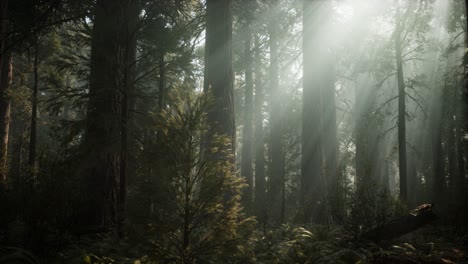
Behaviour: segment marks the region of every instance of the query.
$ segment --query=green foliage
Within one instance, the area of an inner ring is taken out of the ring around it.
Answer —
[[[109,234],[101,234],[99,235],[85,236],[80,238],[78,241],[75,241],[64,250],[58,253],[55,258],[63,262],[61,263],[82,264],[99,264],[122,263],[128,264],[141,263],[147,263],[141,261],[147,259],[147,257],[143,257],[151,250],[150,244],[145,242],[140,236],[139,240],[127,239],[117,239],[115,235]]]
[[[156,259],[177,263],[193,263],[197,262],[226,263],[239,259],[247,260],[253,257],[253,253],[248,246],[254,219],[245,217],[240,206],[241,190],[245,185],[241,178],[236,177],[231,158],[225,159],[217,159],[202,157],[201,146],[204,134],[207,129],[205,121],[205,112],[211,101],[207,95],[175,90],[171,95],[175,104],[170,108],[166,109],[159,115],[157,129],[160,133],[160,147],[166,156],[168,177],[169,199],[174,211],[162,240],[155,242],[156,250],[155,255]],[[215,143],[211,154],[219,154],[223,157],[229,157],[231,152],[229,140],[221,135],[214,137]]]
[[[278,228],[269,231],[263,236],[258,237],[255,250],[257,253],[257,259],[258,263],[341,263],[340,259],[347,256],[349,254],[344,252],[339,253],[340,247],[340,237],[342,233],[340,229],[328,226],[313,226],[308,229],[304,227],[283,225]]]

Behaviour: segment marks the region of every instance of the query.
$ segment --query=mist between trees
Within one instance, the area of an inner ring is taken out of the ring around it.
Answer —
[[[362,239],[383,240],[389,223],[408,224],[428,208],[438,218],[417,235],[428,231],[431,239],[438,237],[431,230],[449,230],[458,244],[449,243],[428,254],[408,243],[416,252],[408,259],[421,261],[467,261],[454,253],[444,256],[445,249],[458,246],[465,250],[468,215],[467,176],[468,116],[467,1],[449,0],[166,0],[79,0],[1,0],[0,113],[0,240],[0,264],[22,258],[33,263],[43,260],[71,263],[249,263],[379,263],[385,259],[372,250],[360,251]],[[433,243],[414,234],[412,243]],[[391,256],[406,256],[408,252],[392,251]],[[403,263],[404,258],[396,257],[387,263]],[[426,204],[409,215],[410,209]]]

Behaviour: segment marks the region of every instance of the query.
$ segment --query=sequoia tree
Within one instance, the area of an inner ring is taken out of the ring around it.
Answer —
[[[232,54],[232,7],[232,0],[206,0],[206,29],[205,52],[205,64],[204,91],[212,96],[213,102],[207,113],[207,121],[209,128],[204,143],[204,157],[210,159],[223,159],[222,151],[211,153],[216,150],[215,135],[228,136],[233,154],[235,142],[235,131],[234,118],[233,87]]]
[[[7,92],[11,84],[12,78],[12,73],[11,52],[6,50],[7,26],[8,28],[7,19],[7,14],[8,0],[2,0],[0,3],[1,4],[0,19],[0,53],[0,124],[0,186],[6,182],[7,176],[7,157],[8,139],[10,119],[10,111],[11,103]]]
[[[245,178],[248,185],[244,192],[244,204],[249,211],[251,208],[253,193],[253,171],[252,154],[253,148],[252,144],[253,124],[253,84],[252,49],[252,39],[251,26],[252,14],[250,10],[246,14],[245,23],[246,37],[245,35],[244,61],[245,65],[244,69],[245,73],[245,96],[244,119],[242,150],[241,165],[241,176]]]
[[[120,205],[124,201],[126,176],[125,171],[126,129],[128,106],[128,91],[132,81],[134,60],[132,61],[136,47],[135,38],[138,13],[136,8],[137,0],[126,1],[98,0],[96,4],[91,52],[91,66],[87,125],[84,149],[87,157],[85,186],[88,194],[84,201],[93,201],[86,205],[82,220],[92,227],[100,226],[106,228],[117,222],[117,197],[119,196]],[[120,196],[117,191],[117,182],[120,182]]]

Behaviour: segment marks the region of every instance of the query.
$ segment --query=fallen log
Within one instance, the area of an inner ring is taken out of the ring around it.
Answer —
[[[433,212],[433,204],[424,204],[410,211],[409,214],[392,220],[384,224],[363,233],[361,237],[366,240],[375,241],[375,242],[383,240],[390,240],[401,236],[414,231],[436,219],[436,216]]]

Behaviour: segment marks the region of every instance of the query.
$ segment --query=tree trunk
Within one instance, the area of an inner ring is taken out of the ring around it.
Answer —
[[[323,163],[324,184],[326,189],[325,199],[329,199],[325,203],[326,216],[332,216],[335,220],[342,219],[344,214],[344,208],[339,205],[344,204],[341,194],[345,190],[341,188],[343,183],[337,172],[338,146],[336,114],[335,75],[335,60],[329,52],[325,58],[322,67],[324,67],[324,73],[321,86],[322,114],[322,129]],[[330,200],[337,201],[333,203],[329,203]]]
[[[29,168],[29,174],[31,179],[35,179],[36,173],[36,152],[37,146],[36,142],[37,138],[37,117],[38,97],[38,93],[39,89],[38,84],[39,80],[38,71],[38,39],[35,40],[33,68],[34,72],[34,83],[32,95],[31,100],[32,109],[31,116],[30,133],[29,148],[29,158],[28,162]]]
[[[378,137],[379,125],[372,114],[375,108],[374,103],[376,100],[376,89],[370,86],[368,82],[361,82],[357,84],[355,95],[355,112],[356,116],[355,135],[356,155],[355,159],[356,173],[356,188],[359,190],[364,190],[379,180],[377,175],[380,170],[378,167],[380,156],[378,145],[379,147]]]
[[[163,49],[161,47],[159,58],[159,70],[158,87],[159,91],[158,92],[158,112],[161,112],[164,108],[165,100],[167,92],[166,89],[166,80],[165,76],[166,71],[165,64],[165,53]]]
[[[118,205],[119,212],[118,233],[121,238],[125,236],[124,226],[126,218],[127,185],[128,163],[129,150],[128,145],[129,124],[131,123],[129,112],[130,96],[129,94],[133,91],[135,72],[137,38],[138,22],[139,8],[137,0],[127,0],[127,5],[122,8],[121,12],[124,12],[124,16],[122,28],[124,34],[122,38],[123,56],[123,61],[121,62],[123,65],[123,80],[121,85],[122,98],[121,107],[121,125],[120,129],[121,135],[120,169]]]
[[[302,124],[302,154],[301,203],[301,218],[305,222],[325,223],[325,217],[323,214],[323,197],[322,193],[324,189],[322,169],[323,155],[322,148],[322,112],[321,89],[322,79],[326,71],[321,65],[324,61],[324,56],[327,52],[325,45],[319,39],[313,39],[319,29],[317,26],[322,19],[326,19],[322,13],[318,11],[325,2],[317,1],[304,0],[303,3],[303,103]]]
[[[464,73],[465,73],[464,80],[464,89],[462,89],[462,97],[465,104],[464,105],[465,110],[464,112],[464,116],[467,120],[463,120],[465,121],[465,129],[468,129],[468,78],[468,59],[466,59],[466,56],[468,56],[468,33],[465,33],[465,46]],[[465,0],[465,32],[468,32],[468,0]]]
[[[334,70],[332,58],[327,58],[327,63],[322,67],[326,67],[326,72],[323,89],[321,90],[323,119],[322,123],[323,129],[323,135],[322,139],[323,141],[324,163],[324,173],[327,179],[330,184],[340,184],[337,182],[337,160],[338,146],[337,133],[336,114]]]
[[[457,120],[454,122],[456,123],[455,128],[456,149],[457,161],[458,166],[457,167],[458,170],[457,179],[455,180],[458,194],[464,195],[463,194],[466,188],[465,169],[466,164],[464,156],[464,149],[463,135],[464,135],[461,121],[460,119],[461,113],[457,113]],[[459,102],[459,104],[461,103],[463,102]]]
[[[1,61],[2,67],[1,65],[0,94],[0,179],[1,185],[6,184],[7,180],[7,173],[8,169],[7,165],[8,149],[9,129],[10,123],[11,105],[11,101],[8,95],[8,91],[10,88],[12,81],[12,68],[11,55],[8,53],[2,55]]]
[[[252,35],[250,29],[250,17],[248,17],[246,23],[246,35],[244,55],[245,65],[245,96],[244,119],[242,150],[241,163],[241,176],[245,178],[248,186],[245,188],[243,197],[245,209],[250,213],[252,209],[253,181],[252,144],[253,116],[253,79],[252,58],[251,43]]]
[[[430,196],[435,203],[439,204],[443,196],[445,189],[445,180],[443,155],[442,142],[442,114],[443,110],[438,101],[442,94],[436,89],[432,94],[433,98],[432,101],[431,126],[431,134],[432,156],[432,164],[433,168],[432,179],[432,187]]]
[[[460,194],[466,189],[466,178],[465,174],[466,162],[465,162],[468,157],[468,148],[466,140],[466,134],[468,130],[468,59],[465,57],[464,60],[464,86],[461,93],[462,101],[459,105],[460,110],[458,110],[457,121],[458,119],[457,126],[458,130],[457,135],[457,143],[460,183]],[[465,0],[465,25],[466,29],[465,36],[465,55],[468,56],[468,0]]]
[[[395,52],[397,73],[398,89],[398,139],[399,161],[399,173],[400,193],[399,197],[402,202],[407,202],[407,168],[406,145],[406,110],[405,97],[406,99],[405,87],[403,71],[402,52],[401,29],[397,28],[395,35]]]
[[[6,185],[7,177],[8,136],[9,132],[11,102],[7,92],[12,83],[12,70],[11,51],[5,51],[7,34],[6,35],[8,25],[7,20],[8,0],[1,0],[0,5],[0,52],[0,188]]]
[[[408,214],[395,219],[393,219],[362,234],[362,238],[376,242],[384,240],[390,240],[399,237],[403,235],[414,231],[418,229],[423,226],[428,224],[436,219],[436,215],[433,213],[432,204],[424,204],[414,209]]]
[[[449,179],[449,186],[450,192],[456,193],[455,192],[457,181],[457,176],[458,170],[457,165],[457,150],[455,144],[455,126],[453,118],[453,114],[452,112],[447,120],[448,124],[447,132],[446,137],[447,135],[447,140],[446,144],[447,148],[447,152]]]
[[[266,192],[265,188],[266,184],[265,179],[265,148],[263,122],[264,120],[263,111],[264,97],[261,68],[262,67],[260,43],[257,34],[254,38],[255,52],[255,144],[255,208],[257,217],[261,223],[265,223],[266,219],[266,209],[265,200]]]
[[[283,129],[281,119],[282,112],[281,107],[281,98],[279,86],[279,76],[278,37],[278,26],[276,20],[273,19],[270,23],[269,28],[269,34],[270,38],[269,42],[270,48],[270,100],[271,104],[270,115],[270,142],[271,164],[271,173],[268,192],[269,192],[271,220],[274,222],[281,222],[281,188],[284,176],[283,143],[282,139]],[[276,8],[277,1],[274,1],[273,8]]]
[[[382,170],[383,169],[382,181],[382,185],[384,189],[387,193],[390,193],[390,178],[389,165],[389,161],[385,160],[384,163]]]
[[[410,191],[407,198],[408,200],[408,206],[412,207],[416,206],[419,202],[418,199],[418,195],[417,191],[418,187],[417,177],[416,158],[416,154],[411,151],[409,152],[408,159],[407,174],[408,178],[407,183],[408,181],[408,190]]]
[[[125,171],[121,173],[121,161],[125,163],[126,158],[121,159],[122,150],[122,142],[126,135],[122,135],[122,121],[122,117],[126,115],[126,110],[122,104],[123,91],[127,91],[129,83],[133,80],[132,75],[129,71],[133,68],[133,62],[127,61],[134,48],[126,38],[136,34],[136,29],[128,30],[134,21],[131,17],[134,9],[129,6],[136,4],[136,0],[122,2],[109,0],[98,0],[96,4],[92,43],[91,48],[91,69],[87,125],[85,141],[85,152],[88,162],[87,166],[86,191],[89,195],[84,199],[88,201],[82,220],[84,224],[90,227],[107,229],[117,222],[117,210],[118,204],[123,204],[125,195],[126,175]],[[121,187],[119,193],[117,183],[120,178]]]
[[[232,58],[232,14],[231,12],[232,0],[206,0],[206,34],[205,57],[205,68],[204,91],[212,94],[213,102],[207,114],[207,122],[209,126],[209,130],[205,136],[203,147],[203,157],[207,159],[218,160],[230,159],[234,165],[235,137],[234,108]],[[227,136],[229,141],[228,146],[223,145],[217,145],[213,138],[215,134]],[[218,151],[212,153],[213,148],[218,146]]]
[[[15,134],[18,135],[16,138],[14,146],[13,154],[10,177],[12,178],[12,181],[19,179],[20,179],[21,173],[21,167],[23,160],[22,152],[23,148],[24,138],[23,138],[26,127],[23,123],[22,121],[18,120],[18,122],[15,122]]]

